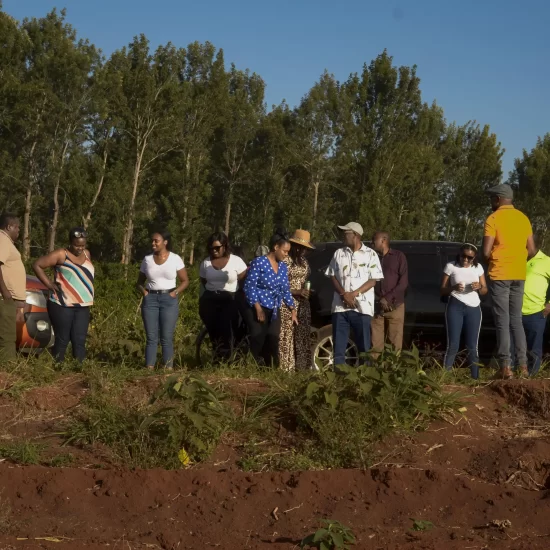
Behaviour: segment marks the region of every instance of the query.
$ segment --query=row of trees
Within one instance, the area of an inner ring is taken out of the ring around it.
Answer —
[[[127,264],[144,251],[151,228],[169,228],[175,239],[175,249],[191,260],[211,230],[222,227],[236,243],[251,245],[265,242],[275,226],[308,228],[316,240],[334,239],[334,225],[355,218],[370,231],[384,228],[396,238],[462,240],[479,240],[487,205],[481,190],[502,181],[502,147],[488,127],[469,122],[463,125],[447,124],[440,106],[423,102],[416,67],[396,67],[386,51],[342,83],[326,71],[294,109],[284,102],[267,111],[264,99],[265,84],[259,75],[226,64],[222,50],[209,43],[193,43],[183,50],[169,43],[153,51],[143,34],[105,59],[94,45],[79,39],[62,12],[17,22],[0,8],[0,196],[5,209],[22,213],[22,251],[29,258],[63,243],[69,226],[87,226],[94,253],[102,259]],[[548,135],[518,161],[511,180],[519,184],[521,202],[535,219],[539,232],[547,232],[550,140]]]

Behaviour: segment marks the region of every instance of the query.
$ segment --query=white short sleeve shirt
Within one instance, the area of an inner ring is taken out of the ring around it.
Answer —
[[[451,287],[462,282],[465,286],[464,292],[452,291],[451,296],[452,296],[469,306],[476,307],[480,305],[480,298],[478,292],[467,286],[470,285],[474,282],[479,282],[480,276],[484,275],[484,268],[479,264],[476,266],[462,267],[451,262],[444,267],[444,273],[449,276]]]
[[[177,287],[177,272],[185,267],[183,259],[178,255],[170,252],[166,261],[160,265],[156,264],[154,260],[153,254],[147,255],[144,259],[139,270],[145,275],[147,280],[146,289],[151,290],[170,290]]]
[[[358,289],[369,280],[383,280],[383,274],[378,253],[364,245],[356,252],[347,247],[340,248],[336,251],[325,273],[329,277],[334,276],[346,292],[351,292]],[[338,293],[334,292],[332,307],[332,312],[337,313],[351,311],[356,311],[362,314],[374,316],[374,306],[375,298],[374,287],[360,295],[356,301],[356,309],[346,308]]]
[[[238,287],[238,276],[247,271],[247,266],[243,260],[238,256],[231,254],[227,263],[222,269],[218,269],[213,266],[211,260],[208,258],[201,263],[199,273],[201,278],[206,280],[205,288],[209,291],[217,291],[236,292]]]

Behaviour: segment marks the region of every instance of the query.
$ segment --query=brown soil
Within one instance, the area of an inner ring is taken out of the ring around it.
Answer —
[[[61,440],[53,435],[57,417],[67,414],[87,390],[73,379],[66,379],[50,387],[34,389],[17,400],[0,395],[1,438],[5,440],[23,436],[47,441],[50,455],[72,452],[78,467],[18,466],[5,461],[0,464],[0,550],[25,548],[134,550],[139,549],[166,549],[288,550],[299,547],[299,541],[318,527],[318,518],[335,518],[353,529],[358,539],[357,549],[525,549],[550,549],[550,429],[546,397],[550,389],[549,380],[496,382],[476,390],[459,387],[448,389],[466,393],[464,414],[432,423],[426,431],[411,436],[395,437],[379,446],[377,463],[368,471],[348,470],[314,472],[246,473],[237,469],[238,450],[225,442],[206,466],[180,471],[110,469],[107,450],[59,447]],[[413,519],[432,521],[434,528],[423,532],[412,531]],[[155,388],[135,385],[133,390],[140,401]]]

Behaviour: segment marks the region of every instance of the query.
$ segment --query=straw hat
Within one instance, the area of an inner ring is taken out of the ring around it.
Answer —
[[[288,240],[291,242],[310,249],[316,249],[310,242],[311,237],[309,232],[305,230],[299,229],[294,232],[293,236]]]

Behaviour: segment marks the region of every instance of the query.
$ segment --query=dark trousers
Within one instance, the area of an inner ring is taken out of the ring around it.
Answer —
[[[468,356],[468,362],[470,369],[472,378],[477,379],[479,374],[478,342],[482,319],[481,306],[474,307],[469,306],[459,300],[451,295],[447,304],[446,311],[447,347],[444,361],[444,365],[447,370],[451,370],[459,349],[461,336],[464,332],[464,340]]]
[[[527,364],[530,376],[537,374],[541,366],[543,351],[543,341],[546,324],[547,319],[543,316],[543,311],[536,313],[522,316],[522,323],[525,334],[527,346]],[[511,356],[516,357],[513,339],[511,339]],[[516,359],[515,364],[516,367],[520,366]]]
[[[13,360],[16,356],[16,305],[14,301],[6,301],[0,298],[0,360]]]
[[[85,347],[90,317],[90,307],[64,307],[48,300],[47,308],[51,323],[54,330],[55,340],[52,350],[52,354],[57,362],[63,362],[68,344],[72,343],[72,349],[73,357],[81,362],[85,359],[86,353]]]
[[[371,316],[351,310],[332,314],[333,337],[334,361],[334,366],[342,365],[346,365],[346,353],[350,332],[350,328],[353,333],[354,340],[360,354],[363,354],[370,350],[371,344]]]
[[[162,348],[163,364],[165,367],[172,368],[174,357],[174,334],[179,314],[179,302],[177,297],[172,297],[169,293],[159,294],[154,294],[150,293],[144,296],[142,303],[142,315],[146,336],[146,367],[154,366],[156,362],[159,339]]]
[[[249,338],[249,350],[258,364],[264,364],[268,366],[278,366],[279,362],[279,340],[281,323],[280,322],[280,316],[274,317],[274,310],[263,308],[266,319],[262,324],[257,319],[255,308],[251,307],[246,307],[242,312],[244,320],[248,328]]]
[[[236,306],[234,293],[221,291],[217,292],[206,290],[199,300],[199,314],[207,330],[215,353],[219,358],[228,359],[231,355],[234,345],[234,333],[235,335],[238,319],[238,311]]]

